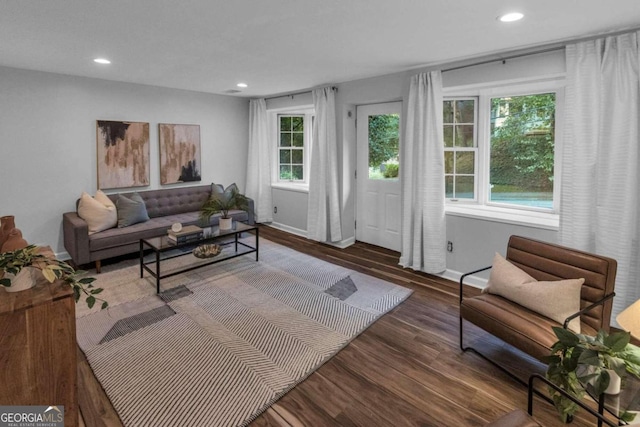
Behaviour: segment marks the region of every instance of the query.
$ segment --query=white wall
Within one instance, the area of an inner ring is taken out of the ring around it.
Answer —
[[[420,69],[411,71],[339,84],[336,100],[339,151],[341,152],[341,188],[343,241],[352,241],[355,235],[356,191],[355,173],[356,165],[356,132],[355,121],[357,105],[361,105],[403,100],[405,110],[411,76],[428,69]],[[495,252],[504,253],[510,235],[517,234],[548,241],[555,242],[557,232],[549,229],[504,223],[490,220],[464,217],[447,214],[447,239],[453,242],[453,252],[447,254],[447,277],[454,279],[461,273],[489,265]],[[559,50],[525,57],[443,72],[443,84],[445,89],[449,88],[495,82],[515,82],[524,79],[563,75],[565,68],[564,50]],[[301,210],[299,197],[293,194],[281,193],[278,197],[278,211],[295,205],[295,211],[304,212],[306,222],[306,204]],[[291,223],[302,224],[304,219],[289,216],[286,220]],[[482,284],[482,275],[480,275],[478,284]]]
[[[97,185],[96,150],[96,120],[120,120],[150,122],[150,186],[137,188],[141,190],[161,188],[159,176],[158,123],[199,124],[201,133],[202,181],[198,183],[176,184],[187,186],[217,182],[227,185],[234,181],[243,189],[245,184],[248,135],[248,101],[241,98],[84,78],[0,67],[0,215],[16,215],[16,224],[28,242],[49,245],[61,256],[65,255],[62,232],[62,213],[75,210],[75,202],[83,190],[94,195]]]

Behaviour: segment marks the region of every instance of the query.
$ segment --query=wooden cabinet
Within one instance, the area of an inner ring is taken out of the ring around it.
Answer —
[[[8,294],[0,285],[0,405],[63,405],[65,413],[65,427],[78,426],[76,329],[75,324],[75,303],[72,290],[68,285],[62,282],[48,283],[43,279],[33,289]]]

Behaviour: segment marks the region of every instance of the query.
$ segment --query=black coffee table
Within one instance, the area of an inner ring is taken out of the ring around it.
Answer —
[[[157,293],[160,293],[160,280],[182,273],[252,253],[256,253],[255,260],[259,260],[259,229],[255,226],[238,222],[234,222],[233,228],[228,230],[221,230],[217,227],[204,228],[204,237],[196,242],[175,243],[170,241],[166,235],[140,240],[140,278],[144,277],[145,270],[156,279]],[[184,267],[164,274],[161,273],[161,265],[163,261],[182,256],[190,255],[195,247],[209,243],[214,243],[224,246],[234,245],[234,251],[225,251],[214,257],[210,261],[188,264]],[[248,232],[253,232],[255,239],[254,247],[239,240],[239,235]],[[145,250],[151,250],[155,255],[152,261],[144,261]],[[179,253],[166,254],[170,252],[176,252],[177,248]],[[155,264],[155,269],[149,266]]]

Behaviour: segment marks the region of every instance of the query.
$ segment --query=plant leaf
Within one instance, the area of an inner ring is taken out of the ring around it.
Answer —
[[[604,392],[608,386],[610,382],[610,376],[606,369],[600,370],[600,374],[596,376],[594,383],[593,381],[595,395],[598,396]]]
[[[605,337],[603,342],[605,346],[609,347],[613,352],[619,352],[623,350],[629,344],[631,336],[629,332],[622,331],[624,332],[618,332]]]
[[[88,307],[91,308],[93,307],[96,301],[95,297],[91,296],[90,296],[86,298],[86,302]]]
[[[103,301],[101,306],[101,310],[106,309],[108,307],[108,303],[107,301]]]
[[[580,355],[578,361],[580,364],[584,364],[598,367],[602,367],[602,362],[599,356],[598,351],[590,349],[585,349]]]
[[[95,288],[97,289],[92,289],[90,292],[90,294],[95,295],[100,293],[104,290],[101,288]]]
[[[579,339],[577,335],[570,330],[559,327],[553,327],[553,331],[558,338],[561,343],[568,347],[576,346],[579,342]]]
[[[51,283],[52,283],[56,280],[57,276],[54,271],[50,268],[52,266],[47,266],[46,268],[41,270],[44,277]]]

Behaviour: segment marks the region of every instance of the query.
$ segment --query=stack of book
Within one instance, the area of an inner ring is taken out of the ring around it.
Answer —
[[[181,231],[175,232],[170,229],[167,235],[169,243],[182,243],[197,242],[203,238],[203,231],[200,227],[193,225],[184,226]]]

